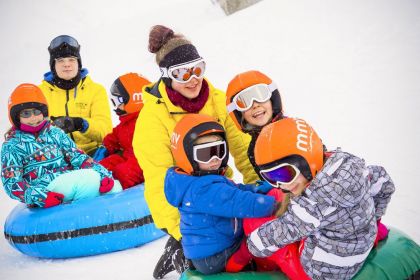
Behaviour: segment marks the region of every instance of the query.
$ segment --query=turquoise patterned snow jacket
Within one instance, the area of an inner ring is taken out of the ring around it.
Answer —
[[[60,129],[53,126],[48,122],[36,138],[34,134],[25,132],[18,129],[12,129],[2,146],[1,154],[2,170],[1,176],[3,185],[7,194],[12,198],[20,201],[29,205],[44,206],[48,191],[47,186],[57,177],[62,174],[75,170],[89,168],[95,170],[100,174],[101,180],[106,177],[112,177],[111,173],[99,164],[92,161],[90,157],[77,148],[74,142]]]

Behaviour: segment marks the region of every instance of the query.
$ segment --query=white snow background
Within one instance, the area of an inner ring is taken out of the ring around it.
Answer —
[[[0,130],[2,134],[10,127],[7,115],[7,98],[17,85],[24,82],[40,83],[44,72],[49,71],[47,46],[53,37],[63,34],[73,35],[80,42],[83,66],[88,68],[93,80],[102,84],[108,89],[117,76],[132,71],[141,73],[152,80],[158,80],[160,73],[152,55],[147,49],[149,29],[156,24],[164,24],[185,35],[192,41],[207,62],[206,76],[216,87],[226,90],[228,82],[239,72],[256,69],[268,74],[279,86],[287,115],[304,118],[313,126],[329,148],[340,146],[344,150],[363,157],[369,164],[384,165],[394,181],[396,189],[383,222],[403,230],[419,243],[420,239],[419,179],[420,105],[420,2],[413,0],[289,0],[266,0],[230,16],[225,16],[221,9],[209,0],[124,0],[112,1],[90,0],[71,1],[59,0],[0,0]],[[98,256],[61,260],[45,260],[24,256],[9,245],[4,238],[0,236],[0,279],[152,279],[152,271],[162,251],[166,238],[129,250]],[[8,198],[4,191],[0,191],[0,232],[8,214],[18,202]],[[171,273],[167,279],[178,279],[177,273]]]

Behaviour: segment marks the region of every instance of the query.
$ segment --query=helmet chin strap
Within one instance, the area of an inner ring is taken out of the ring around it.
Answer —
[[[214,175],[224,175],[224,174],[226,171],[226,167],[220,167],[219,169],[215,170],[203,170],[193,171],[191,175],[196,176]]]
[[[128,113],[124,110],[122,110],[118,108],[113,111],[119,116],[121,116],[126,114]]]

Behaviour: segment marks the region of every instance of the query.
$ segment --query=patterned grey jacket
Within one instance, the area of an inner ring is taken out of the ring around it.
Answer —
[[[313,279],[351,279],[362,266],[372,247],[377,233],[376,221],[384,215],[386,208],[395,189],[391,179],[383,167],[377,166],[366,166],[364,160],[338,149],[327,160],[322,169],[312,181],[309,186],[301,196],[292,198],[286,213],[280,217],[264,224],[259,228],[252,232],[248,239],[248,247],[251,253],[258,257],[266,257],[287,244],[304,239],[304,246],[301,256],[301,263],[306,273]]]

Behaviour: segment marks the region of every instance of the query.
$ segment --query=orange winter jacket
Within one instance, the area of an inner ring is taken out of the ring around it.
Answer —
[[[143,170],[145,179],[145,197],[149,207],[156,226],[160,228],[164,228],[175,238],[179,240],[181,236],[179,227],[180,217],[178,209],[170,205],[165,198],[164,189],[164,181],[167,170],[175,164],[170,147],[170,138],[174,128],[177,123],[187,112],[171,103],[168,97],[164,83],[161,80],[157,86],[159,97],[150,93],[152,86],[143,88],[143,94],[144,106],[137,121],[133,139],[133,144],[134,152],[139,163]],[[226,97],[224,92],[215,88],[206,80],[209,87],[209,96],[206,103],[199,113],[214,117],[226,130],[227,139],[231,154],[233,155],[236,167],[241,172],[246,183],[255,182],[258,178],[251,165],[247,156],[247,150],[250,140],[250,136],[239,131],[228,115],[225,103]],[[229,174],[232,175],[231,169]]]

